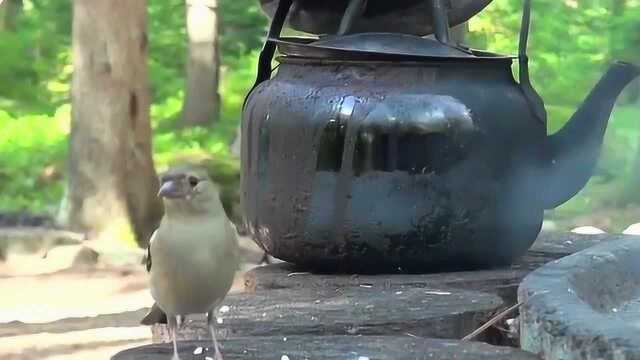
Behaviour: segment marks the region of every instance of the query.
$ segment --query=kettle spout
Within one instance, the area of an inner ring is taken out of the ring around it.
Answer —
[[[560,205],[570,199],[585,186],[592,174],[599,157],[608,121],[617,98],[625,87],[633,80],[640,75],[640,66],[622,62],[614,62],[590,93],[584,102],[564,127],[556,133],[547,138],[545,152],[544,177],[541,183],[544,187],[541,194],[545,209],[550,209]]]

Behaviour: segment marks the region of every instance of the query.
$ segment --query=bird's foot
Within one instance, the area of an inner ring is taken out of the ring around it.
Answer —
[[[216,351],[214,355],[214,360],[224,360],[222,355],[218,349],[216,349]]]
[[[178,354],[176,353],[174,353],[171,360],[181,360]]]
[[[184,329],[189,321],[185,315],[183,318],[182,316],[180,323],[179,321],[177,330],[180,331],[184,330]]]

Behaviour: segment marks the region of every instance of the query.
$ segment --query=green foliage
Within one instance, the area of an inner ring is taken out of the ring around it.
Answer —
[[[26,0],[24,10],[16,21],[18,31],[0,31],[0,87],[0,107],[13,113],[50,114],[68,100],[68,83],[70,79],[71,67],[70,49],[71,13],[70,2],[50,0],[30,1]]]
[[[244,55],[261,47],[267,30],[268,21],[262,12],[259,5],[259,1],[255,0],[237,0],[229,1],[219,0],[221,19],[221,37],[220,41],[222,52],[223,62],[228,64],[242,58]]]
[[[24,10],[17,20],[17,31],[0,31],[0,153],[0,209],[54,212],[61,197],[65,179],[57,174],[64,173],[67,147],[69,120],[69,87],[72,73],[71,58],[71,2],[54,0],[26,0]],[[153,142],[154,158],[160,171],[178,158],[208,155],[213,178],[223,186],[225,199],[229,202],[239,179],[239,165],[228,149],[240,117],[240,108],[245,94],[254,80],[258,49],[264,36],[267,20],[260,12],[258,2],[253,0],[220,1],[222,66],[221,75],[222,112],[220,121],[211,128],[199,128],[176,130],[175,125],[181,111],[184,94],[186,48],[185,9],[183,0],[148,0],[149,59],[150,77],[153,100],[151,115],[154,137]],[[52,169],[56,176],[46,176]]]
[[[617,14],[614,5],[620,0],[612,0],[592,2],[575,1],[540,0],[532,2],[532,19],[528,50],[530,69],[534,85],[548,104],[556,105],[575,106],[580,103],[614,57],[623,60],[640,62],[640,6],[637,2],[627,1],[627,6],[622,15]],[[485,48],[502,53],[517,54],[523,0],[504,0],[494,2],[476,18],[470,21],[470,30],[469,43],[475,47]]]
[[[53,116],[41,115],[27,115],[15,118],[8,113],[0,110],[0,155],[0,203],[2,207],[17,210],[25,209],[54,211],[63,189],[62,183],[57,178],[50,179],[47,166],[62,167],[66,152],[67,145],[66,141],[69,128],[69,106],[62,106]]]
[[[528,51],[532,82],[545,101],[549,115],[548,132],[553,134],[564,125],[604,72],[609,63],[614,59],[640,63],[640,2],[631,0],[578,1],[574,0],[533,0],[532,20]],[[622,186],[631,178],[640,135],[638,123],[640,116],[640,103],[637,93],[629,89],[620,98],[619,104],[628,104],[614,111],[606,134],[601,157],[596,173],[584,190],[568,202],[547,214],[554,219],[567,219],[617,205],[617,199],[629,196],[623,192],[631,190]],[[503,0],[494,2],[476,18],[470,21],[470,34],[467,41],[474,47],[489,49],[498,53],[517,54],[523,0]],[[612,229],[619,230],[619,221],[613,221]],[[517,69],[517,62],[514,66],[514,75]]]

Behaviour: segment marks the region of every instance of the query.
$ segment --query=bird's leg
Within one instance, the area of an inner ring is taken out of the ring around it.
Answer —
[[[172,360],[180,360],[177,349],[177,333],[179,318],[179,316],[175,316],[167,314],[167,322],[170,335],[172,339],[173,345],[173,353]]]
[[[223,360],[223,358],[219,350],[215,332],[215,322],[216,324],[215,310],[213,309],[207,313],[207,322],[212,339],[214,347],[215,352],[214,359],[217,360]]]

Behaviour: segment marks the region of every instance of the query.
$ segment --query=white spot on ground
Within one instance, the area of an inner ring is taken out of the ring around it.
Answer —
[[[436,291],[425,291],[425,294],[438,295],[450,295],[453,293],[448,292]]]

